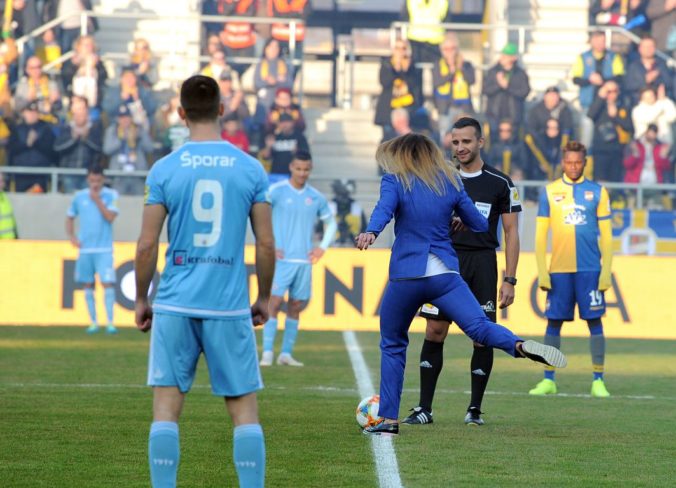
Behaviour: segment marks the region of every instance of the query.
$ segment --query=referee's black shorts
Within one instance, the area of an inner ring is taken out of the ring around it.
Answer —
[[[497,279],[498,274],[496,254],[495,250],[488,249],[486,250],[462,250],[456,251],[459,261],[460,275],[466,282],[489,319],[494,322],[496,321]],[[438,309],[430,304],[425,304],[418,315],[424,318],[451,322],[450,320],[441,314]]]

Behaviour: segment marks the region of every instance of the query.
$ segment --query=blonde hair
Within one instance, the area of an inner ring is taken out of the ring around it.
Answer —
[[[411,190],[415,176],[438,195],[443,195],[446,191],[444,179],[448,180],[456,189],[460,190],[459,175],[458,170],[445,160],[443,153],[439,147],[428,137],[422,134],[410,133],[394,138],[379,145],[376,154],[376,160],[385,173],[393,174],[404,186],[407,191]]]

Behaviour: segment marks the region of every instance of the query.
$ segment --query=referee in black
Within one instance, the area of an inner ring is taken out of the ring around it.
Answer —
[[[452,148],[455,160],[459,165],[463,183],[470,198],[474,201],[477,208],[489,220],[489,231],[484,233],[467,232],[458,218],[454,218],[451,235],[453,246],[458,256],[461,276],[467,283],[489,319],[496,322],[496,296],[498,276],[496,254],[496,249],[499,245],[498,234],[498,222],[501,217],[505,236],[506,274],[500,287],[497,306],[504,308],[512,304],[515,296],[516,272],[520,247],[518,231],[518,213],[522,210],[517,190],[509,177],[484,163],[481,158],[480,151],[484,143],[479,122],[471,117],[464,117],[457,120],[451,130]],[[402,422],[408,424],[427,424],[433,422],[432,403],[438,378],[443,366],[443,347],[450,323],[436,308],[425,304],[419,314],[427,319],[426,334],[420,357],[420,402]],[[471,398],[465,419],[467,425],[482,426],[481,405],[493,364],[493,349],[474,343],[471,365]]]

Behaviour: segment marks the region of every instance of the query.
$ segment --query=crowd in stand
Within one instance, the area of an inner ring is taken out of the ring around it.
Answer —
[[[508,174],[515,180],[550,180],[561,175],[561,149],[570,138],[578,138],[590,148],[594,178],[605,182],[658,183],[674,181],[674,139],[676,112],[674,101],[675,73],[655,52],[658,48],[669,55],[676,51],[676,0],[602,0],[590,2],[590,24],[600,27],[590,33],[590,48],[579,56],[571,68],[573,83],[580,88],[576,103],[562,98],[560,86],[551,86],[542,93],[533,93],[528,73],[519,62],[518,49],[514,43],[507,43],[500,52],[496,63],[484,72],[480,89],[483,110],[477,113],[472,100],[472,88],[477,82],[476,68],[464,57],[455,33],[445,31],[443,23],[449,21],[448,0],[410,1],[404,3],[402,18],[410,22],[406,38],[396,39],[391,56],[382,60],[379,79],[383,89],[377,103],[375,123],[383,127],[383,140],[412,131],[428,132],[448,150],[450,141],[448,131],[454,120],[463,115],[471,115],[483,121],[486,137],[485,160]],[[625,37],[616,34],[606,40],[605,26],[620,26],[642,37],[637,45],[626,44]],[[423,99],[422,69],[431,69],[433,89],[432,101]]]
[[[384,140],[413,130],[427,133],[448,149],[447,131],[460,115],[473,115],[483,120],[487,141],[485,148],[487,161],[511,175],[513,179],[548,180],[560,175],[561,148],[572,136],[581,140],[590,148],[596,180],[656,183],[674,181],[674,72],[656,54],[656,48],[671,54],[676,48],[676,0],[593,0],[589,16],[592,24],[621,26],[642,36],[637,46],[629,45],[619,35],[608,41],[602,28],[590,34],[590,49],[582,53],[571,68],[573,82],[580,90],[576,101],[562,99],[560,86],[550,86],[543,94],[531,91],[528,72],[520,65],[517,46],[509,43],[503,47],[495,64],[481,74],[463,54],[457,36],[439,24],[450,20],[449,0],[404,1],[403,19],[410,22],[406,38],[396,40],[391,56],[383,60],[380,71],[381,94],[377,101],[375,123],[383,127]],[[158,80],[156,60],[147,41],[135,38],[128,62],[114,73],[103,65],[93,34],[98,27],[94,19],[87,25],[91,34],[82,36],[79,15],[45,32],[18,54],[15,38],[64,13],[92,8],[88,1],[45,0],[40,2],[14,1],[13,32],[4,31],[0,51],[0,165],[83,169],[95,162],[103,162],[107,168],[122,171],[146,170],[158,158],[181,145],[187,139],[187,129],[177,113],[178,96],[161,96],[152,89]],[[255,17],[306,20],[311,2],[299,0],[203,0],[202,14],[242,17],[239,21],[204,23],[204,53],[208,58],[200,72],[218,80],[225,108],[222,120],[223,138],[259,158],[271,174],[272,180],[286,175],[289,162],[297,150],[308,151],[303,112],[295,100],[294,81],[301,66],[305,28],[301,25],[255,23]],[[51,179],[46,176],[27,174],[12,177],[12,188],[17,191],[48,191]],[[110,180],[122,194],[141,194],[143,179],[118,176]],[[72,192],[83,185],[83,176],[73,174],[59,177],[59,191]],[[433,97],[426,101],[423,96],[421,63],[432,72]],[[256,103],[247,103],[240,80],[249,71],[253,79]],[[483,103],[477,107],[472,95],[480,78]],[[59,61],[71,48],[75,51],[70,59]]]
[[[114,72],[108,70],[102,61],[93,34],[99,28],[95,20],[88,24],[89,35],[81,36],[80,16],[76,15],[27,44],[20,59],[15,39],[37,28],[40,24],[68,13],[92,9],[89,0],[49,0],[39,1],[14,1],[13,30],[4,32],[0,49],[0,165],[42,168],[54,167],[84,169],[95,163],[102,163],[109,169],[123,172],[109,180],[121,194],[138,195],[143,194],[143,178],[122,176],[127,172],[147,170],[155,160],[180,146],[188,137],[187,129],[177,113],[178,95],[167,96],[152,89],[158,80],[156,60],[146,39],[134,39],[128,62]],[[202,14],[242,17],[244,21],[205,23],[205,54],[210,58],[200,72],[217,80],[221,90],[225,109],[222,119],[222,138],[260,158],[272,173],[287,174],[289,161],[296,150],[309,151],[304,134],[305,124],[301,108],[294,101],[294,78],[300,66],[305,32],[302,26],[292,29],[284,22],[270,24],[249,22],[247,17],[270,17],[303,20],[308,17],[310,2],[300,0],[203,0]],[[18,174],[11,178],[12,190],[22,192],[42,192],[50,190],[51,180],[48,175]],[[254,110],[250,110],[241,87],[241,78],[249,69],[253,72],[256,101]],[[72,192],[84,186],[84,175],[69,174],[59,177],[59,191]],[[73,49],[73,56],[63,62],[61,55]]]

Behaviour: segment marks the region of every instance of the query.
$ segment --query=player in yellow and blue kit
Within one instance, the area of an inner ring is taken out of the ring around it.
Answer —
[[[218,86],[212,78],[199,75],[186,79],[181,88],[179,114],[190,130],[190,141],[155,164],[148,175],[142,228],[136,255],[136,326],[144,332],[152,328],[148,366],[148,384],[153,387],[153,416],[148,445],[151,480],[153,488],[175,487],[180,452],[178,422],[186,393],[190,390],[200,354],[205,354],[213,394],[223,398],[233,422],[233,459],[241,487],[264,487],[265,469],[265,446],[262,428],[259,423],[256,391],[262,388],[253,325],[263,324],[268,316],[268,303],[274,268],[274,245],[270,207],[265,198],[268,185],[267,175],[259,162],[221,138],[218,121],[224,110]],[[247,271],[244,262],[245,235],[249,217],[256,237],[256,272],[258,280],[258,300],[250,306]],[[156,268],[159,238],[165,219],[168,219],[168,246],[165,266],[152,309],[148,302],[148,290]]]
[[[115,272],[113,266],[113,247],[112,224],[119,212],[117,206],[118,195],[116,191],[103,186],[104,180],[103,169],[98,165],[91,165],[88,170],[87,177],[88,188],[79,191],[75,194],[67,213],[66,230],[71,243],[80,250],[75,269],[75,282],[83,284],[91,324],[87,329],[87,333],[96,333],[99,329],[97,318],[94,291],[96,273],[104,288],[105,305],[108,322],[106,332],[113,335],[118,332],[113,323],[113,311],[115,299]],[[75,236],[74,225],[75,218],[79,218],[79,233]]]
[[[577,302],[580,318],[588,322],[593,369],[592,396],[599,397],[609,396],[603,380],[605,352],[605,340],[601,318],[605,312],[604,291],[611,287],[612,238],[610,201],[607,190],[599,184],[586,179],[583,175],[586,158],[586,147],[577,141],[570,141],[564,148],[563,177],[547,185],[540,197],[536,229],[536,254],[540,288],[547,291],[546,314],[548,321],[544,343],[559,348],[562,322],[574,320],[574,307]],[[528,392],[532,395],[544,395],[557,393],[554,368],[546,367],[544,379]],[[547,236],[550,228],[552,232],[552,255],[548,270],[546,264]]]
[[[263,351],[260,366],[271,366],[273,359],[273,348],[278,323],[277,317],[285,294],[288,290],[287,316],[285,322],[283,342],[280,354],[277,359],[277,365],[304,366],[292,356],[299,325],[299,315],[307,305],[311,295],[311,284],[312,264],[321,258],[335,236],[337,229],[337,223],[325,197],[307,182],[312,169],[310,153],[298,151],[289,166],[290,178],[271,185],[268,194],[268,200],[272,206],[272,215],[277,259],[270,303],[270,320],[265,324],[263,334]],[[325,223],[324,237],[318,247],[313,247],[312,238],[318,217]]]

